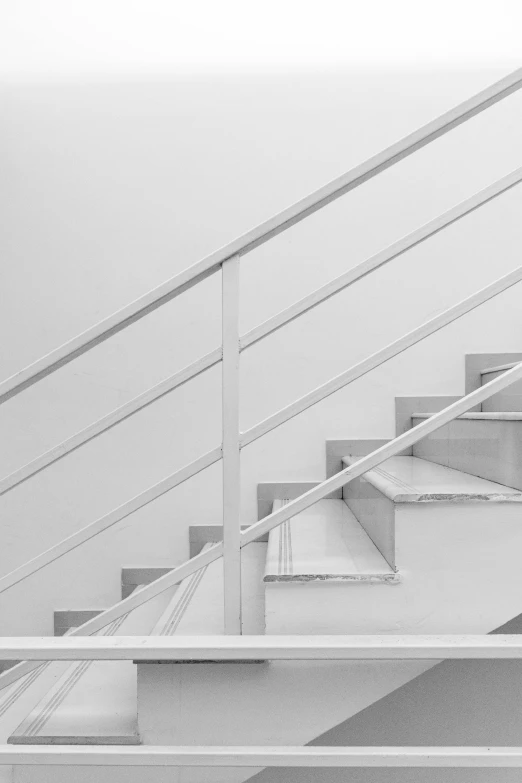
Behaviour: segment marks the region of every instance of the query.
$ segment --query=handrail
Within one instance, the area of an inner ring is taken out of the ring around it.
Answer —
[[[519,184],[522,180],[522,167],[519,167],[449,209],[354,267],[273,316],[244,335],[241,340],[241,349],[246,349],[317,306],[362,278],[408,251]]]
[[[208,256],[46,355],[4,381],[0,385],[0,404],[6,401],[135,322],[214,273],[223,262],[236,255],[244,255],[375,176],[521,88],[522,84],[522,67],[500,80],[350,170]]]
[[[337,391],[431,335],[522,280],[522,266],[521,266],[467,298],[449,308],[360,362],[260,422],[242,434],[241,443],[242,447],[246,446]]]
[[[0,638],[0,660],[12,660],[22,657],[29,661],[118,660],[171,662],[191,661],[226,661],[321,660],[331,661],[348,660],[522,660],[522,639],[520,634],[451,634],[421,635],[414,634],[314,635],[270,635],[223,636],[218,635],[174,636],[100,636],[28,637]]]
[[[392,343],[266,419],[240,435],[240,447],[245,447],[258,438],[330,395],[434,333],[522,280],[522,270],[521,266],[398,339]],[[34,558],[0,578],[0,593],[4,591],[93,537],[112,526],[128,515],[141,508],[221,459],[221,448],[216,448],[197,460],[172,474],[107,514],[91,523]]]
[[[159,497],[220,460],[222,455],[222,451],[219,447],[208,452],[194,461],[158,482],[93,522],[82,528],[0,578],[0,593],[17,584],[74,549],[155,500]]]
[[[196,377],[208,369],[220,363],[222,356],[222,349],[218,348],[202,357],[195,362],[163,380],[154,386],[130,400],[37,457],[30,462],[17,469],[0,480],[0,496],[17,486],[74,451],[150,405],[157,400]]]
[[[351,481],[378,466],[384,461],[396,455],[480,403],[522,377],[522,362],[507,372],[465,396],[371,453],[351,465],[248,528],[241,533],[241,546],[245,546],[293,516],[303,511],[332,492],[344,486]]]
[[[389,246],[267,320],[243,335],[240,340],[240,347],[243,352],[255,344],[377,269],[406,252],[518,184],[522,181],[522,166],[464,200]],[[0,480],[0,496],[20,484],[146,407],[165,395],[218,364],[222,357],[222,349],[218,348],[147,390],[11,473]]]
[[[346,768],[350,767],[395,768],[518,768],[522,767],[522,747],[510,746],[349,746],[171,746],[146,745],[130,747],[106,746],[24,746],[0,745],[0,765],[116,766],[177,767],[225,767]]]
[[[522,363],[467,395],[391,441],[320,484],[241,533],[240,546],[244,547],[291,517],[311,506],[331,492],[347,484],[420,440],[522,377]],[[223,544],[219,543],[172,570],[72,631],[68,637],[92,635],[130,611],[140,606],[223,555]],[[38,663],[25,661],[0,674],[0,691],[37,667]]]

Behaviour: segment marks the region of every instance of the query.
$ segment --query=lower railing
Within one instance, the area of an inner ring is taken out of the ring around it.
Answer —
[[[155,637],[107,637],[43,639],[26,637],[0,640],[0,660],[21,655],[38,660],[150,660],[176,663],[201,660],[218,663],[224,661],[320,660],[325,662],[341,660],[484,659],[522,659],[522,637],[518,635],[455,635],[408,636],[345,636]],[[0,746],[0,765],[159,766],[186,767],[449,767],[487,768],[514,767],[522,768],[522,747],[429,747],[425,746],[409,747],[231,746],[146,746],[126,747],[104,746],[75,746],[45,747],[39,746]]]
[[[0,765],[104,766],[239,767],[347,768],[354,767],[393,767],[400,768],[413,767],[420,768],[433,767],[456,768],[522,768],[522,747],[468,747],[464,746],[434,747],[425,746],[413,747],[360,747],[244,746],[240,747],[204,746],[139,746],[131,747],[95,746],[88,748],[84,746],[43,747],[39,745],[14,748],[14,746],[0,746]]]

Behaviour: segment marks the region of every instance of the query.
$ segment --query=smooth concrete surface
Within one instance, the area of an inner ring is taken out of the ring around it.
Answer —
[[[497,394],[493,395],[487,400],[482,403],[482,411],[488,412],[505,411],[522,411],[522,384],[519,380]],[[485,372],[481,373],[482,385],[483,385],[497,378],[513,365],[506,365],[505,368],[499,369],[495,371]]]
[[[385,745],[419,746],[428,745],[499,746],[519,744],[522,725],[522,683],[519,666],[514,662],[500,661],[444,661],[338,726],[314,739],[309,745],[328,746]],[[420,783],[519,783],[522,774],[518,769],[405,769],[293,770],[266,769],[252,778],[250,783],[346,783]],[[497,630],[502,633],[522,633],[522,615]]]
[[[459,470],[517,489],[522,491],[522,413],[507,412],[495,414],[491,413],[473,414],[456,419],[425,438],[414,446],[414,455]],[[413,426],[423,420],[424,417],[413,418]]]

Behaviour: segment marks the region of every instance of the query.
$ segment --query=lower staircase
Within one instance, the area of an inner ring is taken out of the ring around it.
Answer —
[[[457,419],[400,456],[391,459],[345,486],[344,490],[297,515],[242,550],[243,630],[245,634],[400,634],[489,633],[518,616],[522,609],[522,573],[519,553],[522,548],[522,403],[519,410],[478,411]],[[336,727],[416,679],[427,674],[440,661],[291,661],[240,663],[47,662],[0,693],[0,742],[20,745],[136,745],[304,745]],[[108,635],[223,635],[223,563],[218,559],[98,633]],[[15,783],[110,783],[143,781],[141,768],[22,766],[1,769],[0,780]],[[259,780],[287,780],[271,771],[236,768],[182,769],[148,768],[147,781],[239,782],[259,773]],[[332,474],[373,450],[377,441],[338,439],[327,443],[326,474]],[[397,400],[397,432],[412,426],[427,415],[427,406],[439,411],[447,398],[411,398]],[[303,485],[283,482],[259,486],[261,516],[281,507],[303,491]],[[146,564],[122,569],[123,597],[166,572]],[[220,525],[192,525],[189,533],[192,556],[221,538]],[[56,633],[65,633],[96,610],[57,611]],[[495,770],[495,777],[472,777],[473,770],[457,770],[446,781],[515,781],[509,770]],[[380,769],[377,775],[360,779],[392,783],[397,772]],[[432,770],[415,769],[415,781],[435,780]],[[315,770],[313,780],[328,780],[329,770]],[[522,396],[512,394],[508,401],[511,409]],[[372,745],[372,736],[359,742]]]

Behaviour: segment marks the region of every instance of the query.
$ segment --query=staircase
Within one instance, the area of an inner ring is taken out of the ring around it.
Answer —
[[[237,325],[240,256],[522,86],[522,71],[518,71],[198,264],[0,385],[0,404],[221,268],[223,285],[223,345],[0,481],[0,494],[6,492],[178,386],[221,362],[223,371],[223,440],[220,446],[0,578],[0,593],[12,588],[216,462],[223,460],[223,523],[191,525],[188,536],[191,560],[171,568],[147,562],[121,566],[122,601],[107,607],[55,607],[55,634],[71,645],[70,659],[60,661],[58,638],[50,660],[29,655],[46,639],[9,639],[2,651],[27,650],[28,661],[7,663],[0,679],[0,781],[12,783],[142,782],[145,752],[155,750],[158,759],[145,772],[148,782],[238,783],[258,774],[272,780],[278,757],[293,765],[300,749],[426,676],[440,663],[437,649],[473,657],[467,635],[477,635],[478,658],[489,642],[484,636],[510,624],[521,614],[522,486],[522,353],[470,354],[464,362],[465,395],[396,397],[396,438],[364,440],[339,437],[326,443],[325,475],[312,482],[281,481],[258,485],[259,521],[241,526],[239,499],[241,450],[279,425],[522,280],[521,266],[245,432],[239,430],[239,353],[344,288],[522,181],[522,168],[470,198],[240,338]],[[487,747],[475,749],[468,764],[447,748],[438,748],[446,766],[522,766],[520,748],[501,749],[491,763]],[[227,638],[281,640],[289,655],[222,656]],[[371,732],[364,739],[364,766],[413,765],[418,748],[375,749]],[[181,639],[205,640],[214,637],[218,651],[207,657],[180,658]],[[205,768],[182,764],[180,754],[195,745],[224,754]],[[501,638],[491,658],[522,657],[522,645],[510,636]],[[296,639],[311,643],[326,638],[322,653],[302,658],[292,652]],[[74,641],[89,636],[99,637],[98,658],[91,659]],[[122,646],[135,639],[137,659],[116,654],[120,637]],[[405,653],[408,641],[420,639],[431,655]],[[245,749],[259,748],[259,766],[241,763]],[[170,640],[154,658],[142,655],[160,638]],[[366,650],[364,638],[376,639],[374,653],[357,655],[357,645]],[[472,783],[475,770],[463,769],[452,780]],[[421,767],[437,765],[437,750],[423,755]],[[490,781],[512,781],[508,770],[496,770]],[[461,727],[469,747],[475,744],[472,724]],[[509,727],[512,715],[496,717],[496,730]],[[415,780],[429,781],[429,769],[418,769]],[[358,766],[343,745],[340,760]],[[386,771],[378,779],[388,783],[398,779]],[[319,761],[317,766],[329,766],[327,753]],[[344,653],[336,657],[336,637]]]
[[[468,427],[468,439],[481,439],[483,461],[477,469],[476,449],[466,449],[462,437],[453,433],[454,423],[438,430],[438,439],[449,444],[448,452],[460,453],[460,470],[441,463],[440,452],[395,456],[344,487],[341,497],[324,499],[270,531],[267,540],[247,545],[242,551],[243,634],[414,634],[489,633],[520,614],[522,581],[518,555],[522,544],[522,479],[514,486],[497,483],[497,443],[496,429],[500,420],[514,439],[522,417],[522,404],[518,411],[475,412],[455,421]],[[86,661],[47,663],[4,691],[0,702],[2,741],[14,745],[191,745],[198,736],[198,744],[306,745],[435,666],[435,661],[362,661],[180,664]],[[223,566],[218,559],[100,631],[108,636],[223,635]],[[142,779],[140,769],[18,766],[13,771],[13,783],[38,783],[46,781]],[[375,448],[375,440],[338,440],[327,442],[327,470],[355,464],[362,454]],[[164,574],[165,570],[145,565],[122,569],[123,598]],[[280,485],[260,488],[261,510],[284,508],[292,499],[277,496],[302,491],[302,486],[282,481]],[[219,525],[193,525],[190,530],[192,556],[211,548],[222,531]],[[256,770],[206,770],[205,781],[247,780]],[[57,613],[57,633],[67,633],[90,613],[75,610]],[[397,398],[397,430],[404,426],[404,403],[437,406],[434,398]],[[146,778],[152,781],[172,780],[172,771],[151,767]],[[185,770],[183,780],[201,780],[200,770]],[[412,409],[408,426],[426,415]],[[432,448],[429,436],[422,448]]]

